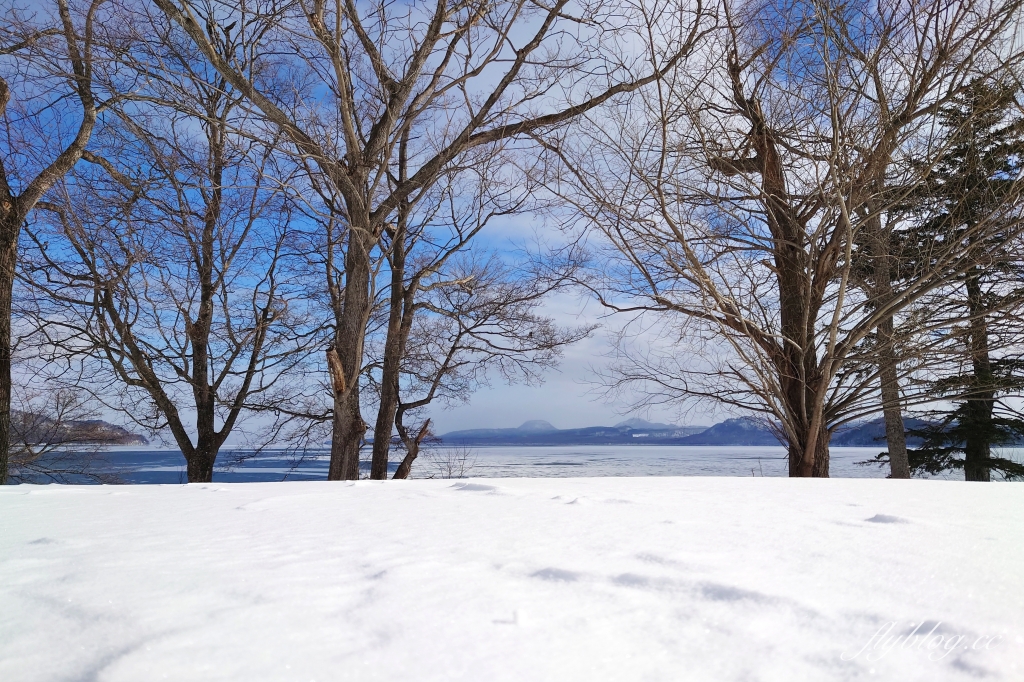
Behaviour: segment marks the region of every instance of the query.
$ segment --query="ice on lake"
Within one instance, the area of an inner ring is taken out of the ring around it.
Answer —
[[[413,478],[448,477],[436,460],[465,458],[465,466],[457,473],[474,478],[514,477],[539,478],[646,476],[724,476],[785,477],[788,472],[785,447],[713,446],[581,446],[475,447],[466,449],[426,448],[413,466]],[[271,449],[251,458],[249,451],[224,448],[219,459],[215,480],[225,482],[251,482],[287,480],[322,480],[326,478],[330,452],[326,449],[308,453],[299,459],[294,453]],[[112,448],[106,455],[112,470],[120,471],[127,483],[182,483],[186,481],[184,461],[178,450],[126,448]],[[876,466],[858,464],[876,456],[883,447],[835,447],[830,450],[831,476],[841,478],[884,478],[888,470]],[[390,468],[393,473],[405,451],[394,451],[391,458]],[[369,453],[365,450],[364,473],[369,473]]]

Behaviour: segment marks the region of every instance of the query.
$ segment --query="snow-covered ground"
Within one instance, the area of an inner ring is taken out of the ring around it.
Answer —
[[[926,481],[650,477],[646,478],[439,480],[338,483],[317,482],[108,487],[11,486],[0,489],[0,680],[148,681],[153,680],[473,680],[625,680],[763,681],[894,680],[1024,680],[1024,485]]]

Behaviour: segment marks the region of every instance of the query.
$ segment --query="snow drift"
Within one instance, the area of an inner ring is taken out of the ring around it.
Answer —
[[[5,487],[0,495],[0,679],[129,681],[152,680],[638,680],[763,681],[1024,679],[1024,548],[1024,486],[943,481],[801,480],[758,478],[606,478],[147,486]]]

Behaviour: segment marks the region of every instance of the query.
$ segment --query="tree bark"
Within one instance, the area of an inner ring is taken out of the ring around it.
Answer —
[[[755,172],[760,175],[760,200],[765,210],[766,225],[771,235],[775,277],[778,294],[781,338],[771,351],[771,360],[777,373],[786,429],[791,439],[789,450],[790,476],[809,477],[827,477],[829,433],[823,411],[825,384],[818,361],[815,337],[815,326],[825,290],[815,280],[816,269],[822,264],[814,262],[806,229],[806,220],[793,205],[787,186],[786,173],[775,134],[765,117],[759,101],[744,95],[740,61],[735,51],[728,56],[728,67],[733,88],[734,103],[751,124],[748,140],[756,156],[734,159],[726,163],[712,161],[712,167],[727,175]]]
[[[398,480],[407,479],[411,473],[411,467],[418,455],[419,446],[417,445],[412,448],[408,448],[405,456],[393,476],[393,480]]]
[[[807,450],[807,442],[790,443],[788,448],[789,470],[789,477],[806,477],[825,478],[829,477],[830,455],[829,451],[830,441],[830,433],[822,426],[814,436],[814,458],[810,461],[805,461],[804,456]]]
[[[384,381],[381,385],[380,403],[374,428],[374,439],[372,449],[371,468],[370,479],[383,480],[387,478],[390,445],[395,415],[398,405],[399,399],[397,382],[400,357],[397,357],[397,346],[388,343],[385,351],[383,377]]]
[[[895,346],[895,329],[893,315],[887,315],[877,328],[876,335],[880,388],[886,437],[890,466],[890,478],[905,479],[911,478],[906,442],[905,427],[902,415],[897,356]],[[880,307],[893,299],[894,293],[892,282],[893,272],[892,242],[882,223],[882,217],[874,199],[881,194],[882,181],[876,180],[868,185],[869,197],[864,203],[868,213],[865,222],[868,232],[871,260],[871,281],[868,286],[869,294]],[[880,154],[878,158],[888,160],[889,154]],[[881,168],[887,167],[888,163],[880,164]]]
[[[777,363],[789,424],[796,437],[789,447],[790,477],[828,477],[828,456],[829,434],[821,414],[815,419],[815,410],[822,397],[819,393],[822,387],[812,329],[808,329],[808,323],[813,324],[816,308],[808,295],[809,288],[804,281],[805,264],[802,259],[805,254],[803,250],[791,245],[800,243],[795,239],[780,248],[778,275],[781,309],[781,327],[784,343],[778,354]]]
[[[397,415],[396,423],[407,452],[401,463],[393,476],[394,480],[406,479],[410,476],[412,464],[418,456],[420,446],[423,440],[429,433],[430,419],[426,420],[415,437],[411,437],[404,425],[402,419],[402,414]]]
[[[886,436],[890,465],[890,478],[905,479],[911,478],[906,442],[905,427],[902,417],[901,400],[898,377],[898,367],[894,344],[894,326],[892,316],[880,324],[878,330],[880,385]]]
[[[404,220],[400,222],[393,236],[392,253],[390,261],[391,271],[390,308],[385,342],[380,392],[380,400],[374,430],[370,479],[383,480],[387,478],[388,460],[392,433],[400,398],[400,376],[401,362],[404,354],[403,321],[405,314],[405,237]]]
[[[365,429],[358,403],[358,390],[350,391],[344,379],[344,370],[335,347],[333,346],[327,350],[328,363],[332,379],[333,408],[331,456],[327,480],[357,480],[359,475],[359,451],[362,435]],[[353,394],[356,398],[353,410]]]
[[[367,426],[362,417],[360,402],[360,378],[362,370],[365,329],[370,310],[369,289],[370,267],[370,249],[375,238],[367,228],[349,228],[347,252],[345,256],[345,275],[344,298],[341,313],[337,320],[334,345],[327,351],[334,396],[334,411],[331,456],[328,480],[354,480],[359,478],[359,454]],[[368,225],[370,220],[365,220],[362,225]]]
[[[187,458],[187,479],[189,483],[207,483],[212,482],[215,462],[217,455],[217,449],[207,447],[205,448],[200,446],[196,448],[191,457]]]
[[[6,484],[9,477],[11,430],[10,407],[12,395],[12,385],[11,366],[12,362],[11,329],[12,296],[17,256],[17,245],[22,219],[11,206],[3,206],[0,215],[0,485]]]
[[[976,269],[967,276],[966,285],[971,318],[969,340],[974,375],[972,391],[967,400],[967,405],[971,427],[966,435],[964,468],[965,480],[987,482],[992,479],[988,462],[991,452],[991,424],[995,398],[987,329],[986,310],[979,276]]]
[[[775,359],[790,427],[797,437],[790,447],[790,477],[828,477],[829,460],[828,451],[830,435],[820,410],[824,388],[816,350],[814,324],[821,306],[821,293],[815,291],[811,281],[814,265],[808,252],[805,227],[789,204],[783,167],[773,138],[762,128],[759,155],[763,159],[762,190],[766,198],[768,224],[774,239],[776,278],[780,299],[780,327],[783,339]]]
[[[399,274],[393,284],[399,292],[397,301],[393,294],[391,303],[392,307],[386,339],[380,402],[374,433],[373,457],[371,467],[371,479],[386,480],[391,437],[394,426],[401,426],[398,422],[401,401],[400,372],[412,327],[415,310],[415,297],[418,290],[417,281],[404,284]],[[397,476],[397,470],[393,478],[406,478],[416,454],[407,454],[399,468],[406,467],[404,476]],[[409,436],[400,427],[399,434],[409,451]],[[416,453],[422,435],[416,441]],[[401,271],[404,272],[404,250]]]

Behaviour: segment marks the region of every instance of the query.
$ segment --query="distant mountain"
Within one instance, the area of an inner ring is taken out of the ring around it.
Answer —
[[[758,421],[749,417],[727,419],[699,433],[683,439],[679,444],[684,445],[725,445],[756,446],[776,446],[780,444],[776,436]]]
[[[19,442],[59,444],[88,444],[125,445],[148,444],[148,440],[142,436],[133,433],[122,427],[100,420],[82,420],[59,422],[45,415],[17,410],[11,410],[11,425],[12,437]]]
[[[599,426],[574,429],[558,429],[548,422],[541,420],[529,420],[517,428],[495,429],[475,429],[450,432],[439,437],[442,443],[485,446],[506,445],[586,445],[641,444],[702,446],[778,446],[780,442],[772,432],[758,420],[750,417],[741,417],[726,420],[710,427],[698,426],[678,426],[650,422],[637,418],[628,419],[610,427]],[[884,419],[879,419],[853,424],[839,430],[832,438],[831,445],[837,447],[886,447]],[[904,417],[906,429],[922,428],[927,423],[914,417]],[[908,438],[909,447],[916,447],[921,443],[919,438]]]
[[[614,424],[615,428],[623,428],[655,430],[667,430],[681,428],[674,425],[659,423],[652,423],[640,418],[633,418]]]
[[[73,421],[70,425],[70,430],[80,438],[80,442],[92,442],[116,445],[148,445],[148,439],[141,435],[129,431],[125,428],[102,420]]]
[[[453,439],[459,442],[474,442],[480,440],[489,441],[493,440],[502,441],[517,441],[521,439],[561,431],[545,420],[530,420],[515,428],[489,429],[475,429],[456,431],[441,436],[442,441],[449,442]]]
[[[773,433],[758,421],[747,417],[726,420],[698,434],[685,439],[679,444],[690,445],[746,445],[750,446],[779,445],[779,441]],[[884,418],[878,418],[873,420],[849,425],[834,434],[829,445],[834,447],[868,447],[877,446],[884,449],[886,445]],[[904,417],[904,425],[907,430],[921,428],[927,425],[925,421],[912,417]],[[914,447],[920,446],[921,438],[908,437],[907,446]]]
[[[444,434],[439,438],[443,443],[466,445],[552,445],[613,444],[671,444],[707,428],[702,426],[679,426],[651,423],[641,419],[630,419],[611,427],[599,426],[574,429],[558,429],[545,420],[530,420],[516,428],[460,430]]]
[[[834,434],[830,444],[834,446],[856,446],[861,447],[878,446],[883,449],[887,448],[884,418],[878,418],[870,421],[850,425]],[[927,426],[928,422],[917,418],[904,416],[904,426],[906,430],[919,429]],[[907,437],[907,443],[909,447],[919,447],[922,439],[915,437]]]
[[[542,420],[531,420],[523,423],[517,430],[519,431],[542,432],[558,431],[553,425],[546,421]]]

